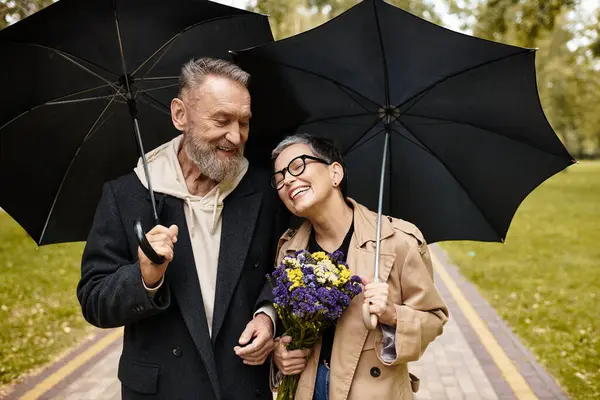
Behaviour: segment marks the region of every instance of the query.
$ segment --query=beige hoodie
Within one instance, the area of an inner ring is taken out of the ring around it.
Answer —
[[[185,216],[188,227],[206,315],[210,334],[212,330],[212,324],[220,243],[222,222],[223,201],[238,185],[248,170],[248,161],[244,158],[242,167],[236,177],[229,181],[220,182],[204,196],[191,195],[187,187],[178,158],[178,154],[183,136],[181,135],[171,141],[153,150],[147,154],[148,167],[154,191],[175,197],[184,200],[184,208]],[[137,166],[134,170],[143,185],[147,188],[147,184],[142,162],[140,157]]]

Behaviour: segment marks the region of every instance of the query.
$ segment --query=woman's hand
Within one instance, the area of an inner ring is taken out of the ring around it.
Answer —
[[[274,362],[280,371],[285,375],[297,375],[304,371],[307,365],[307,360],[313,350],[309,349],[305,349],[288,351],[286,347],[293,339],[289,336],[284,336],[275,340],[275,348],[273,354],[273,358]]]
[[[393,303],[389,299],[389,285],[384,282],[370,283],[366,278],[362,277],[361,279],[364,286],[363,294],[365,299],[365,303],[369,305],[369,310],[371,314],[377,314],[380,323],[390,326],[395,327],[397,318],[396,311]]]

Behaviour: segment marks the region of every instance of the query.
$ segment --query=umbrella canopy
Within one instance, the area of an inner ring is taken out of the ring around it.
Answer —
[[[141,142],[140,131],[147,149],[153,148],[179,135],[170,121],[170,100],[177,95],[181,65],[194,57],[207,56],[230,59],[229,50],[262,44],[273,40],[267,17],[208,1],[186,0],[169,1],[157,0],[60,0],[60,1],[0,32],[0,50],[4,56],[0,68],[0,82],[4,95],[0,100],[0,204],[29,234],[39,244],[85,240],[101,193],[102,184],[132,170],[139,156]],[[134,116],[139,122],[139,130],[134,131]]]
[[[268,151],[288,133],[305,132],[334,139],[345,154],[349,195],[369,207],[414,223],[421,229],[428,241],[458,240],[503,241],[516,208],[532,190],[547,178],[574,162],[544,116],[537,92],[533,50],[496,43],[454,32],[423,20],[380,0],[365,0],[324,25],[294,37],[235,53],[236,62],[252,75],[253,108],[257,110],[252,129],[261,142],[248,143],[247,154],[256,161],[269,161]],[[293,99],[297,105],[287,102],[280,92]]]

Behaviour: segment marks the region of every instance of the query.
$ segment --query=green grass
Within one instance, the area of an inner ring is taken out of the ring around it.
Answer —
[[[545,367],[560,383],[573,399],[600,399],[600,162],[582,162],[551,178],[529,196],[520,207],[512,223],[505,244],[492,244],[469,242],[442,243],[444,248],[466,277],[476,284],[480,291]]]
[[[0,210],[0,388],[4,385],[14,382],[22,375],[50,361],[83,338],[91,329],[82,316],[75,292],[80,273],[80,263],[83,244],[66,244],[37,247],[35,243],[9,215]]]

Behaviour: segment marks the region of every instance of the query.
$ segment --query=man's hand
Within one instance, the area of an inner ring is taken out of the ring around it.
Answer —
[[[174,255],[173,246],[177,242],[178,228],[175,224],[168,228],[161,225],[157,225],[146,234],[146,237],[152,247],[157,253],[165,258],[165,262],[159,265],[155,264],[150,261],[138,246],[138,256],[142,277],[145,285],[149,288],[154,287],[162,278],[169,263],[173,260]]]
[[[249,365],[260,365],[264,363],[266,359],[272,351],[274,346],[273,335],[273,323],[270,317],[263,312],[255,316],[253,320],[249,322],[239,339],[240,346],[235,346],[234,350],[236,354],[243,359],[244,364]]]
[[[361,279],[364,286],[363,294],[365,299],[365,303],[369,305],[369,310],[371,314],[377,314],[380,323],[390,326],[395,327],[397,318],[396,311],[394,304],[389,301],[389,288],[388,284],[384,282],[371,283],[370,284],[366,278],[362,277]]]
[[[288,351],[286,347],[293,339],[289,336],[285,336],[276,340],[275,349],[273,355],[273,360],[279,370],[285,375],[296,375],[302,373],[306,367],[308,357],[312,354],[312,349],[305,349]]]

